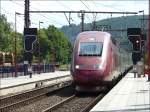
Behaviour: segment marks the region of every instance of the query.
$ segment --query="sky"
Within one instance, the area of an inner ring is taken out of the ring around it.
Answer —
[[[129,0],[131,1],[125,0],[78,0],[31,0],[30,3],[30,10],[33,11],[53,11],[61,11],[59,10],[68,11],[77,11],[81,10],[92,11],[111,11],[124,12],[122,11],[129,12],[138,12],[142,10],[144,10],[144,14],[148,14],[148,0]],[[68,25],[68,23],[66,19],[64,14],[60,14],[50,13],[46,14],[38,13],[30,13],[31,26],[29,27],[39,27],[39,21],[41,21],[40,28],[47,28],[49,25],[53,25],[59,28],[63,26],[64,25]],[[1,14],[5,14],[7,18],[8,22],[9,22],[12,24],[12,28],[14,29],[15,17],[15,12],[17,12],[23,14],[24,14],[24,0],[1,0]],[[86,14],[85,17],[85,23],[89,23],[93,21],[94,19],[98,20],[105,19],[113,17],[124,16],[128,16],[130,15],[126,15],[120,14],[119,15],[115,14],[111,15],[112,14],[99,14],[95,15],[91,14]],[[21,33],[23,32],[24,22],[24,15],[17,15],[17,31]],[[76,24],[80,24],[81,20],[79,16],[79,14],[71,14],[71,23]],[[138,13],[138,15],[142,15],[142,13]],[[67,16],[69,15],[67,14],[66,14]]]

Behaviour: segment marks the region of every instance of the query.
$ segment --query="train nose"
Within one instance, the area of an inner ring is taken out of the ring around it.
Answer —
[[[102,72],[99,70],[76,70],[74,77],[73,75],[75,83],[78,85],[90,85],[88,86],[94,85],[98,85],[99,83],[103,78]]]
[[[83,64],[77,64],[76,66],[75,64],[75,69],[78,70],[102,70],[103,69],[103,65],[101,64],[93,64],[89,65]]]

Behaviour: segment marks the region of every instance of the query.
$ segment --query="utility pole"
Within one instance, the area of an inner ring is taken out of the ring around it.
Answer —
[[[40,46],[40,24],[44,22],[40,21],[39,22],[39,29],[38,42],[38,46],[39,44],[38,49],[39,61],[38,67],[39,73],[38,71],[39,75],[41,71],[40,62],[41,64],[41,59]]]
[[[24,28],[29,28],[30,24],[30,20],[29,11],[30,7],[29,9],[30,5],[30,0],[25,0],[25,6],[24,19]],[[25,58],[27,54],[28,53],[24,50],[26,49],[23,50],[24,54],[23,52],[24,62],[24,75],[27,75],[28,63],[28,62]],[[25,37],[23,37],[23,41],[25,41]],[[23,49],[25,45],[23,43]],[[31,54],[32,56],[32,53]],[[31,62],[30,61],[30,63],[31,63]]]
[[[15,11],[15,47],[14,45],[15,49],[15,53],[14,51],[15,59],[14,57],[15,61],[15,77],[17,77],[17,36],[16,32],[17,34],[16,25],[16,21],[17,17],[16,19],[17,13]]]
[[[149,27],[148,34],[148,81],[150,81],[150,20],[147,22],[149,22],[149,26],[147,27]],[[149,19],[150,17],[150,0],[149,1]]]
[[[93,23],[93,27],[92,30],[96,30],[96,21],[94,19]]]
[[[81,10],[81,30],[83,33],[84,29],[84,17],[85,15],[84,10]]]
[[[29,11],[30,4],[30,0],[25,0],[25,26],[23,27],[28,28],[29,28],[30,24],[30,20]]]
[[[139,11],[139,13],[142,13],[141,23],[142,35],[144,32],[144,10],[140,10],[142,11]]]

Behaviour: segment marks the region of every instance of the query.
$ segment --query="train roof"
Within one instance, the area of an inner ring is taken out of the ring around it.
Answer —
[[[87,31],[79,33],[77,37],[77,41],[80,41],[78,40],[82,41],[83,39],[83,41],[87,39],[88,38],[96,38],[96,41],[102,41],[103,42],[106,38],[109,39],[110,39],[110,35],[111,37],[110,33],[105,32],[101,31]]]
[[[101,31],[86,31],[82,32],[78,35],[84,35],[91,34],[95,34],[108,35],[110,36],[110,33]]]

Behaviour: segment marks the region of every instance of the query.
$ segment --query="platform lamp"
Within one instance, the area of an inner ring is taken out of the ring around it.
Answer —
[[[38,43],[39,47],[38,45],[38,54],[39,62],[38,67],[39,65],[38,69],[39,67],[39,75],[40,73],[40,67],[41,69],[40,65],[41,61],[41,58],[40,53],[41,55],[40,50],[40,24],[44,22],[40,21],[39,22],[39,30]]]
[[[25,15],[17,12],[15,12],[15,37],[14,35],[15,39],[14,48],[15,52],[14,50],[14,55],[15,69],[15,77],[17,77],[17,15]]]
[[[141,25],[142,33],[144,33],[144,10],[140,10],[142,11],[139,11],[139,13],[142,13]]]
[[[141,39],[142,37],[141,42],[141,47],[142,49],[141,50],[144,61],[144,65],[145,67],[145,51],[146,53],[145,48],[145,42],[147,39],[146,40],[146,35],[144,29],[144,24],[145,26],[144,22],[145,18],[144,20],[144,10],[140,10],[142,11],[139,11],[139,13],[142,13],[141,26],[142,32]],[[145,72],[144,75],[145,77]],[[144,68],[144,69],[145,69],[146,68]]]

